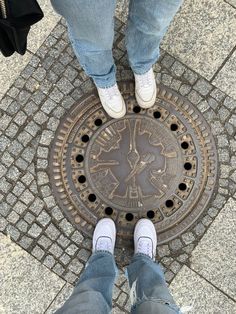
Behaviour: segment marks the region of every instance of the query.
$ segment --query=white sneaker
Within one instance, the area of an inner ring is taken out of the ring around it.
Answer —
[[[135,74],[134,72],[135,82],[135,93],[136,99],[140,107],[144,108],[145,109],[149,108],[153,106],[156,100],[156,96],[157,92],[156,83],[154,73],[152,67],[149,71],[141,75]]]
[[[94,231],[93,236],[93,252],[102,251],[107,251],[113,254],[114,254],[114,250],[116,237],[116,228],[115,224],[113,220],[109,218],[102,218],[97,224]]]
[[[134,248],[135,254],[140,253],[147,255],[154,260],[155,260],[156,253],[157,239],[156,231],[153,223],[148,219],[140,219],[137,223],[135,227],[134,234]]]
[[[124,100],[119,90],[117,83],[115,83],[112,87],[106,88],[101,88],[97,87],[98,92],[102,105],[104,109],[108,114],[110,116],[113,118],[120,118],[124,116],[126,112],[126,108]]]

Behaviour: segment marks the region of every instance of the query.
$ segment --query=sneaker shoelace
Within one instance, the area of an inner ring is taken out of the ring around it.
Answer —
[[[145,254],[151,257],[152,259],[153,257],[153,249],[152,240],[149,238],[140,238],[138,242],[138,252]]]
[[[148,87],[152,84],[152,80],[151,71],[150,69],[147,73],[141,75],[137,75],[136,78],[137,79],[140,86],[141,87]]]
[[[119,90],[117,84],[115,84],[115,85],[109,88],[104,88],[103,91],[104,89],[104,94],[110,99],[114,97],[115,96],[119,96]]]
[[[101,237],[99,238],[98,239],[96,245],[96,251],[112,251],[112,242],[110,237]]]

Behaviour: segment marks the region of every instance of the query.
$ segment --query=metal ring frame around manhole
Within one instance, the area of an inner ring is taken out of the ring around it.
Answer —
[[[127,115],[121,119],[111,119],[102,109],[99,98],[95,89],[81,99],[68,113],[60,123],[51,149],[50,160],[51,183],[59,205],[73,224],[80,230],[91,237],[95,226],[98,220],[104,217],[110,217],[116,222],[119,246],[125,246],[131,244],[133,229],[139,218],[146,217],[152,220],[157,230],[159,244],[164,243],[174,238],[191,226],[199,217],[207,205],[213,192],[217,174],[217,157],[215,143],[208,125],[203,117],[195,107],[185,99],[166,87],[159,86],[156,104],[148,110],[141,109],[137,104],[134,95],[134,83],[130,81],[122,81],[119,85],[127,106]]]

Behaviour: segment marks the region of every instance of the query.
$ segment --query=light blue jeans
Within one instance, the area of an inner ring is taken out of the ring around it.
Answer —
[[[81,277],[72,294],[62,307],[55,314],[104,314],[111,313],[112,307],[112,292],[116,277],[118,272],[113,255],[108,252],[104,252],[100,251],[92,254]],[[136,254],[127,268],[127,272],[130,288],[131,313],[146,314],[175,314],[180,312],[173,299],[167,287],[163,273],[159,265],[152,260],[148,256],[141,254]]]
[[[97,87],[105,88],[114,85],[116,81],[116,68],[112,54],[112,50],[114,35],[114,17],[116,4],[116,0],[50,0],[55,10],[66,19],[68,27],[69,35],[75,53],[81,65],[88,76],[92,78]],[[134,73],[141,74],[147,72],[159,57],[159,49],[160,43],[171,21],[183,0],[130,0],[129,5],[129,13],[125,41],[130,65]]]

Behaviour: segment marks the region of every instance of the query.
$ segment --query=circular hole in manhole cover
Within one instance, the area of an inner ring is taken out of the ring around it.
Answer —
[[[217,157],[215,143],[209,127],[201,113],[189,102],[171,90],[164,87],[159,86],[155,105],[147,110],[142,110],[137,104],[134,94],[134,84],[131,80],[119,83],[122,94],[127,105],[127,115],[120,119],[112,119],[105,113],[95,90],[85,96],[71,108],[58,127],[51,151],[50,158],[50,176],[53,189],[59,205],[73,224],[79,229],[91,237],[95,226],[98,220],[109,215],[116,223],[118,236],[117,241],[118,246],[127,246],[132,245],[132,241],[134,226],[140,218],[148,218],[152,220],[157,230],[159,244],[164,243],[176,237],[190,227],[199,217],[206,207],[213,192],[217,173]]]

